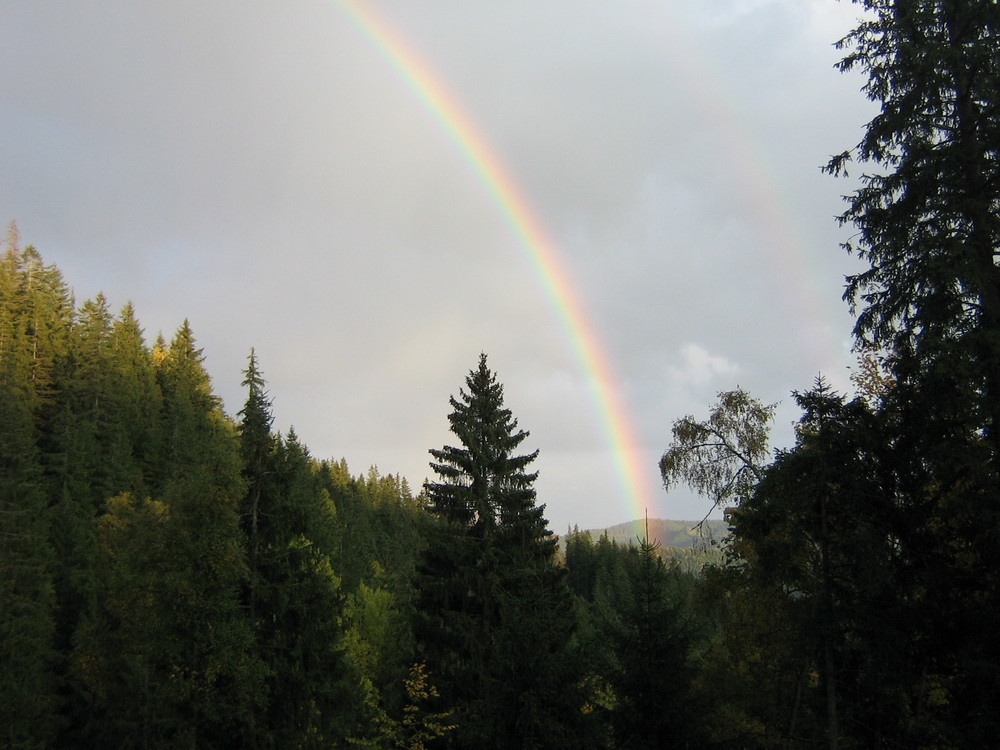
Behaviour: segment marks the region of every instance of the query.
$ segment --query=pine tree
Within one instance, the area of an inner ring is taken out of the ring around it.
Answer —
[[[516,450],[528,436],[504,405],[503,388],[481,355],[478,368],[469,373],[458,398],[451,397],[450,426],[461,445],[432,450],[432,467],[441,480],[425,484],[431,512],[440,520],[422,560],[418,634],[431,673],[437,677],[444,707],[454,708],[455,733],[447,738],[450,747],[579,747],[583,699],[577,689],[580,681],[571,649],[574,616],[564,571],[555,561],[556,540],[543,519],[544,506],[536,504],[533,484],[538,474],[527,470],[539,453],[518,454]]]
[[[918,699],[921,720],[936,714],[956,745],[987,745],[1000,731],[1000,723],[987,698],[1000,692],[1000,649],[994,636],[1000,625],[1000,559],[995,542],[1000,522],[1000,242],[1000,6],[992,0],[860,0],[869,15],[843,41],[842,70],[858,69],[867,76],[866,94],[881,107],[855,150],[833,157],[827,169],[842,173],[854,158],[869,168],[840,219],[858,230],[848,245],[869,267],[848,278],[846,297],[858,314],[855,333],[859,346],[872,345],[887,352],[892,385],[880,404],[894,454],[891,464],[897,486],[892,500],[906,520],[901,528],[884,529],[901,549],[899,601],[912,608],[910,620],[927,628],[923,635],[913,634],[911,666],[937,683]],[[929,743],[943,741],[929,734],[918,741]]]
[[[992,446],[994,470],[1000,471],[1000,266],[996,263],[1000,234],[1000,157],[995,146],[1000,134],[1000,12],[994,0],[857,0],[870,14],[840,45],[849,51],[839,66],[845,71],[857,68],[867,75],[866,94],[882,106],[855,150],[834,157],[826,169],[842,174],[854,158],[877,169],[862,176],[863,186],[848,198],[848,210],[839,218],[860,230],[845,247],[870,264],[867,269],[849,277],[845,297],[859,313],[855,329],[857,339],[891,351],[893,373],[899,385],[924,389],[935,406],[923,428],[932,435],[953,436],[955,430],[984,430]]]
[[[83,738],[92,745],[123,746],[133,741],[145,747],[241,747],[242,726],[259,692],[260,667],[252,652],[251,631],[241,608],[240,593],[247,571],[237,506],[242,487],[237,437],[210,385],[190,328],[185,322],[160,363],[158,374],[162,386],[168,451],[161,461],[162,486],[154,498],[123,494],[110,499],[99,523],[98,597],[86,615],[75,642],[74,671],[93,698],[93,716]]]
[[[648,541],[648,536],[639,541],[638,551],[630,548],[634,558],[629,585],[629,599],[621,611],[615,627],[609,633],[617,662],[609,677],[616,701],[611,714],[612,725],[620,747],[654,749],[685,746],[697,722],[691,699],[694,673],[689,663],[692,636],[685,621],[676,583],[658,551],[659,544]]]
[[[155,485],[154,468],[161,449],[159,420],[162,408],[162,397],[157,380],[151,352],[145,342],[143,332],[131,303],[126,303],[113,323],[109,344],[113,386],[119,393],[122,421],[113,442],[121,453],[123,487],[139,492],[150,492]]]
[[[255,354],[252,350],[243,382],[248,391],[238,427],[246,491],[241,506],[241,519],[248,550],[249,574],[244,598],[252,627],[255,646],[265,672],[260,710],[248,720],[246,743],[249,748],[280,747],[323,748],[340,742],[351,733],[350,719],[361,703],[344,655],[341,628],[343,598],[332,560],[337,547],[336,510],[306,451],[292,430],[284,440],[270,432],[274,416]]]
[[[0,352],[0,748],[39,748],[48,746],[58,728],[54,718],[58,704],[56,693],[55,606],[53,575],[55,560],[49,541],[45,498],[42,482],[42,468],[35,438],[35,432],[27,397],[28,389],[5,352]]]

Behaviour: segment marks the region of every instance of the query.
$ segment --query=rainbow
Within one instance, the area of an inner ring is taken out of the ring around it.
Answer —
[[[641,450],[627,410],[616,387],[617,379],[611,362],[601,344],[577,294],[565,264],[523,195],[475,124],[455,101],[429,67],[373,9],[359,0],[333,0],[333,4],[357,27],[412,90],[453,141],[474,170],[526,254],[569,338],[578,361],[591,387],[629,511],[633,518],[641,518],[653,504],[653,493],[639,460]]]

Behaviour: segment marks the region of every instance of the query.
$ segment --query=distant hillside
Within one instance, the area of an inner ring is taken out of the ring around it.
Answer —
[[[710,520],[705,522],[700,530],[696,528],[698,521],[676,521],[657,519],[648,519],[649,535],[652,541],[659,542],[664,548],[689,549],[700,543],[720,542],[728,533],[728,524],[721,520]],[[645,520],[638,519],[603,529],[592,529],[587,531],[595,542],[606,534],[610,540],[620,544],[636,544],[638,539],[645,537]]]

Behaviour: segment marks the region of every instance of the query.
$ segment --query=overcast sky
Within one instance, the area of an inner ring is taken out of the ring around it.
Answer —
[[[603,527],[631,519],[642,503],[653,517],[696,520],[709,508],[688,492],[660,490],[656,462],[668,444],[672,422],[685,414],[704,416],[719,390],[742,386],[766,402],[783,402],[775,424],[775,445],[791,442],[791,390],[808,388],[818,373],[847,388],[851,319],[839,295],[855,261],[838,247],[850,232],[834,222],[853,184],[819,173],[828,156],[856,145],[873,110],[857,77],[837,73],[834,43],[855,24],[858,8],[835,0],[366,0],[360,12],[377,16],[417,54],[493,149],[554,244],[617,377],[616,388],[630,415],[650,497],[634,500],[624,491],[592,388],[544,284],[475,169],[429,108],[334,0],[173,0],[156,3],[103,0],[3,0],[0,11],[0,220],[16,220],[23,240],[61,269],[80,302],[103,290],[115,310],[131,299],[150,340],[189,319],[228,413],[239,411],[245,358],[254,346],[271,392],[278,429],[293,426],[316,458],[345,457],[353,472],[401,473],[416,489],[429,474],[427,449],[448,443],[448,400],[484,351],[505,387],[507,404],[530,435],[523,448],[539,450],[537,491],[553,529]]]

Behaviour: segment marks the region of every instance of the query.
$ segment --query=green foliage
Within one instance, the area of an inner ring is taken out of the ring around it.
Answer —
[[[861,663],[855,663],[852,679],[844,672],[848,662],[862,654],[848,654],[874,632],[890,633],[894,552],[886,531],[894,515],[877,424],[864,401],[847,403],[820,380],[812,391],[795,395],[803,411],[795,449],[779,452],[752,496],[729,515],[733,528],[732,554],[740,561],[739,585],[763,598],[774,612],[781,612],[785,623],[775,620],[773,613],[758,612],[758,649],[775,649],[764,642],[791,624],[802,631],[800,638],[782,634],[781,650],[770,658],[773,665],[786,665],[771,678],[776,689],[794,696],[795,713],[788,716],[769,714],[757,717],[768,731],[777,732],[801,723],[805,714],[823,718],[829,737],[839,737],[845,714],[855,721],[862,718],[845,705],[846,681],[860,678]],[[868,690],[883,692],[895,681],[887,672],[872,680]],[[804,692],[802,675],[815,672],[818,690]],[[869,664],[866,669],[883,669],[886,665]],[[884,727],[888,718],[883,714],[877,722]]]
[[[11,360],[3,357],[0,361],[0,746],[7,748],[42,748],[51,740],[56,730],[52,717],[56,707],[55,594],[52,577],[54,562],[53,551],[49,543],[45,499],[41,489],[42,471],[25,391],[15,386],[16,376],[8,370]]]
[[[840,219],[858,229],[846,247],[869,265],[846,280],[862,362],[853,378],[861,397],[848,401],[822,383],[795,397],[803,413],[793,446],[768,459],[768,427],[775,411],[739,389],[722,393],[706,419],[680,418],[659,467],[666,488],[684,482],[726,510],[732,531],[724,564],[666,559],[653,540],[569,534],[563,568],[534,490],[534,458],[483,355],[452,405],[449,422],[458,444],[431,451],[435,480],[415,499],[404,479],[375,470],[353,478],[344,462],[315,462],[294,434],[272,434],[272,404],[252,352],[244,383],[249,393],[236,423],[222,412],[188,323],[149,348],[130,305],[115,319],[102,295],[77,307],[59,272],[11,231],[0,267],[0,740],[3,747],[498,747],[988,747],[1000,733],[997,711],[1000,610],[1000,282],[998,5],[991,1],[857,0],[869,14],[845,40],[842,66],[868,75],[867,95],[882,105],[855,151],[832,158],[827,170],[842,173],[853,158],[871,168]]]
[[[334,566],[341,577],[346,606],[343,626],[346,649],[359,678],[365,686],[366,703],[375,716],[397,721],[406,702],[405,679],[416,656],[412,630],[413,608],[416,595],[414,584],[416,562],[424,547],[422,531],[429,521],[420,500],[413,497],[405,480],[393,475],[383,476],[373,467],[364,475],[352,477],[345,462],[323,461],[318,466],[319,479],[336,506]]]
[[[200,493],[205,505],[197,512],[175,495],[162,501],[133,499],[129,494],[112,498],[100,523],[100,583],[98,604],[82,622],[74,655],[75,673],[88,691],[95,713],[91,726],[83,732],[89,743],[107,746],[173,747],[180,746],[228,746],[249,703],[254,665],[250,652],[250,634],[235,598],[239,581],[245,571],[234,513],[213,503],[212,489],[189,484],[186,490]]]
[[[904,663],[913,680],[896,725],[908,742],[972,747],[993,741],[1000,727],[987,697],[1000,690],[995,671],[983,666],[1000,662],[993,635],[1000,624],[1000,586],[994,573],[999,562],[992,539],[1000,528],[1000,270],[998,263],[1000,182],[998,84],[1000,77],[1000,15],[995,1],[864,0],[867,18],[840,43],[847,51],[840,68],[867,74],[866,93],[881,106],[855,150],[832,158],[827,170],[842,173],[853,158],[869,167],[840,220],[858,230],[846,247],[867,262],[867,268],[848,278],[846,297],[858,314],[855,333],[859,345],[869,343],[888,353],[890,387],[878,407],[891,454],[886,466],[895,481],[890,501],[903,518],[884,530],[899,551],[895,598],[908,620],[928,624],[910,635]]]
[[[621,613],[617,628],[609,632],[617,658],[616,668],[609,673],[609,680],[616,699],[611,718],[612,724],[619,746],[633,748],[655,748],[684,744],[691,736],[694,723],[692,715],[692,690],[693,670],[689,664],[692,646],[681,603],[675,600],[679,588],[670,586],[669,573],[654,544],[644,539],[638,548],[638,564],[630,577],[631,599]]]
[[[395,647],[405,639],[404,626],[390,592],[380,588],[371,588],[364,583],[350,595],[345,610],[345,622],[347,626],[344,637],[347,652],[356,669],[373,687],[388,684],[396,674],[386,674],[391,663],[391,656]]]
[[[162,398],[151,353],[144,340],[143,332],[131,303],[127,303],[112,324],[110,340],[110,367],[112,374],[112,390],[117,394],[119,413],[115,443],[122,467],[120,478],[123,485],[130,485],[139,490],[157,485],[152,472],[162,448],[159,420],[162,408]]]
[[[455,747],[580,747],[584,716],[581,680],[572,651],[574,616],[569,592],[555,557],[556,540],[547,528],[532,485],[537,475],[526,470],[538,453],[514,453],[527,436],[503,404],[503,389],[481,355],[478,368],[469,373],[458,398],[452,397],[449,422],[461,445],[430,451],[435,460],[431,465],[441,481],[426,484],[430,510],[438,519],[421,562],[417,630],[419,648],[439,682],[442,707],[454,710],[455,731],[447,745]]]
[[[589,708],[595,719],[602,746],[628,748],[686,746],[701,746],[710,739],[713,723],[706,718],[718,702],[698,687],[705,682],[705,653],[716,630],[715,614],[704,609],[697,600],[699,591],[705,591],[705,579],[665,560],[658,545],[643,537],[634,544],[619,544],[604,535],[594,543],[588,533],[575,532],[566,540],[566,560],[570,584],[577,596],[578,637],[582,645],[582,657],[587,669],[591,701]]]
[[[610,541],[622,546],[637,545],[648,534],[648,539],[658,545],[658,554],[671,565],[675,564],[686,572],[698,574],[705,566],[722,564],[725,556],[724,541],[728,533],[728,524],[725,520],[675,521],[659,519],[638,519],[603,529],[592,529],[582,533],[577,529],[564,538],[567,548],[571,539],[579,544],[584,536],[593,542],[605,537]]]
[[[858,69],[869,77],[864,91],[882,107],[855,150],[835,156],[826,168],[833,173],[844,172],[852,158],[877,169],[862,176],[863,186],[848,198],[848,207],[840,219],[859,230],[846,247],[868,262],[868,268],[849,277],[845,296],[859,313],[854,332],[860,342],[871,342],[894,353],[893,374],[901,384],[932,387],[937,422],[961,421],[967,429],[986,429],[995,451],[1000,447],[1000,267],[996,264],[1000,227],[996,208],[1000,195],[1000,159],[995,146],[1000,128],[998,101],[1000,17],[992,0],[940,3],[927,0],[865,0],[868,18],[839,43],[847,52],[840,66],[844,70]]]
[[[978,475],[966,463],[974,451],[954,466],[957,492],[935,485],[919,462],[894,410],[875,410],[863,400],[846,401],[820,381],[811,391],[795,396],[803,411],[794,448],[780,452],[750,496],[730,513],[732,567],[718,576],[728,591],[726,635],[718,668],[731,685],[733,671],[746,676],[746,687],[729,693],[730,737],[752,730],[761,746],[824,738],[830,747],[844,742],[864,746],[954,746],[959,736],[984,736],[989,716],[980,714],[975,723],[957,719],[967,707],[956,703],[956,695],[990,684],[990,677],[972,666],[974,659],[989,658],[982,648],[965,649],[960,634],[979,633],[994,615],[989,605],[972,613],[963,597],[974,590],[981,605],[989,601],[989,575],[983,576],[988,548],[971,534],[963,512],[970,497],[985,499]]]
[[[741,389],[718,393],[719,401],[712,408],[707,420],[699,421],[690,415],[678,420],[673,424],[673,442],[660,459],[660,472],[666,489],[683,482],[712,501],[713,508],[724,507],[745,498],[759,479],[768,450],[769,427],[776,405],[764,405]]]
[[[22,391],[27,405],[35,420],[44,426],[52,417],[58,393],[58,376],[67,352],[67,341],[74,314],[72,299],[60,272],[53,266],[44,264],[39,253],[31,246],[21,249],[18,245],[16,228],[13,223],[0,274],[0,307],[4,319],[0,328],[0,355],[4,362],[4,368],[11,376],[11,384]]]
[[[284,440],[270,433],[273,416],[255,354],[251,352],[244,380],[249,396],[240,414],[239,435],[246,492],[240,506],[249,564],[244,600],[253,634],[255,652],[262,663],[264,678],[258,708],[248,722],[246,742],[247,747],[326,747],[345,738],[349,731],[347,717],[361,702],[348,671],[340,633],[343,599],[333,562],[337,546],[336,511],[306,451],[292,431]]]
[[[415,663],[411,668],[406,684],[406,692],[409,702],[404,709],[404,715],[400,725],[398,747],[402,750],[425,750],[427,743],[444,736],[455,729],[454,725],[447,723],[450,719],[450,712],[432,713],[423,708],[423,704],[438,696],[438,691],[431,682],[425,664]]]
[[[426,750],[457,728],[451,721],[451,711],[436,712],[428,708],[429,703],[440,696],[429,675],[425,664],[418,662],[411,665],[404,683],[406,702],[400,719],[395,719],[379,710],[374,722],[378,727],[377,737],[369,741],[352,741],[352,744],[367,747],[390,748],[394,750]]]
[[[503,405],[503,389],[487,366],[486,355],[481,355],[478,368],[466,376],[467,393],[461,390],[459,399],[451,397],[450,429],[460,441],[461,447],[448,446],[430,451],[435,460],[430,466],[443,481],[426,485],[430,510],[447,523],[471,530],[471,536],[488,542],[497,533],[522,533],[519,548],[544,556],[551,554],[554,540],[544,527],[543,506],[535,506],[535,493],[532,485],[538,474],[524,471],[536,458],[538,453],[512,455],[529,433],[517,429],[517,422]]]
[[[141,742],[150,747],[219,742],[230,735],[248,705],[256,668],[249,650],[249,629],[241,613],[238,590],[246,571],[235,503],[240,484],[235,436],[216,399],[204,396],[208,381],[189,327],[184,326],[158,372],[141,338],[141,332],[129,306],[113,322],[101,297],[84,305],[71,332],[50,444],[60,449],[49,470],[55,497],[52,529],[61,564],[56,570],[61,613],[59,646],[71,668],[65,676],[68,725],[60,744]],[[166,434],[179,449],[170,458],[156,452]],[[155,499],[135,493],[155,491]]]
[[[726,522],[721,520],[707,520],[703,522],[687,521],[676,521],[650,518],[633,520],[603,529],[592,529],[585,532],[593,540],[597,540],[604,536],[620,545],[636,545],[648,535],[648,540],[658,544],[661,556],[667,556],[675,550],[695,549],[721,540],[727,532],[728,526]]]

